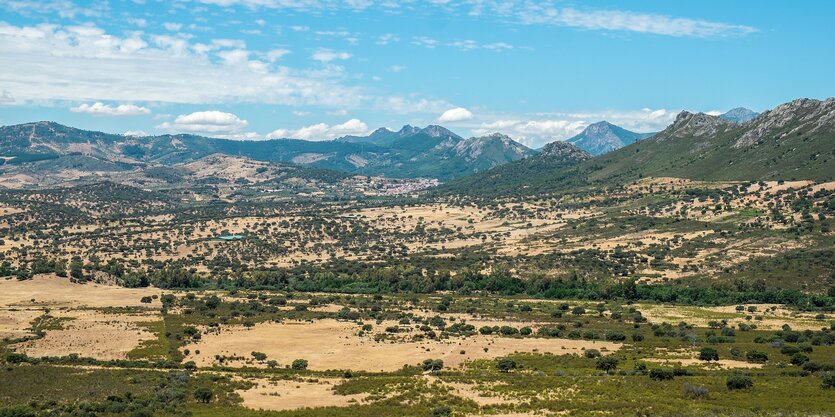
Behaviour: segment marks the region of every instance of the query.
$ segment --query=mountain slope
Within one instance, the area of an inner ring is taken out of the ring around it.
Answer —
[[[481,173],[457,179],[440,187],[437,192],[443,194],[459,194],[480,195],[484,196],[535,193],[549,184],[557,182],[567,184],[573,180],[565,174],[571,173],[568,169],[592,158],[591,154],[570,143],[559,141],[546,145],[539,154],[505,164]]]
[[[566,142],[573,144],[593,155],[600,155],[623,147],[652,135],[652,133],[638,133],[627,130],[612,124],[605,121],[602,121],[588,126],[580,133],[566,140]]]
[[[680,113],[672,125],[653,137],[591,161],[584,166],[591,181],[636,178],[642,176],[670,176],[695,179],[714,180],[814,179],[827,180],[835,178],[835,145],[835,99],[824,100],[800,99],[779,106],[744,124],[733,123],[716,116],[685,112]]]
[[[822,100],[799,99],[765,112],[746,123],[741,124],[701,113],[681,112],[670,126],[651,137],[606,154],[572,163],[555,163],[540,155],[455,181],[442,190],[453,193],[486,194],[528,194],[542,192],[556,192],[576,186],[598,184],[623,184],[644,177],[675,177],[702,180],[738,180],[742,181],[808,179],[823,181],[835,181],[835,99]]]
[[[75,155],[83,155],[101,162],[133,165],[150,164],[172,165],[190,162],[214,154],[237,156],[270,162],[288,163],[317,168],[339,170],[344,172],[405,178],[430,177],[445,180],[485,170],[495,166],[533,154],[533,151],[511,140],[505,140],[479,145],[468,145],[472,139],[465,139],[440,126],[429,126],[423,129],[407,126],[397,132],[379,129],[367,137],[347,137],[332,141],[310,141],[290,139],[281,139],[262,141],[240,141],[210,138],[193,135],[167,135],[140,137],[118,135],[81,130],[50,122],[39,122],[0,127],[0,164],[18,165],[43,160],[54,160]]]

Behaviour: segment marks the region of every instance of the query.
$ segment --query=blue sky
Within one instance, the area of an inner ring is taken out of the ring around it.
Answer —
[[[761,111],[798,97],[826,98],[835,95],[835,3],[827,1],[794,2],[748,1],[721,2],[645,1],[541,2],[502,0],[433,1],[321,0],[142,0],[110,2],[0,0],[0,125],[48,119],[83,128],[133,134],[192,133],[240,139],[292,137],[322,141],[346,134],[362,134],[381,126],[441,124],[465,136],[500,131],[532,147],[571,136],[589,124],[603,119],[640,132],[662,129],[682,110],[720,112],[740,105]]]

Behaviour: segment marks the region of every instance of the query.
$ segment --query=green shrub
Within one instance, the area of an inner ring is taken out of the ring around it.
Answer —
[[[674,377],[673,373],[671,370],[659,368],[654,369],[650,370],[649,375],[650,378],[657,381],[672,380]]]
[[[741,374],[733,374],[728,377],[726,381],[726,385],[729,390],[734,390],[752,388],[753,384],[751,377]]]
[[[717,350],[713,348],[709,347],[702,347],[699,354],[699,359],[705,361],[719,361],[719,355]]]

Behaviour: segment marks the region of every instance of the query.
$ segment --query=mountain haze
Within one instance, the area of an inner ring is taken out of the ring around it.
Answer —
[[[605,121],[601,121],[588,126],[580,133],[566,140],[566,142],[573,144],[593,155],[600,155],[623,147],[652,135],[652,133],[637,133],[622,128]]]
[[[211,138],[194,135],[166,135],[139,137],[81,130],[51,122],[38,122],[0,127],[0,164],[17,165],[49,159],[57,164],[68,157],[91,167],[101,167],[119,163],[122,168],[147,164],[169,165],[189,162],[214,154],[238,156],[259,160],[370,175],[381,175],[400,178],[428,177],[444,180],[481,171],[534,154],[532,150],[507,137],[499,139],[491,136],[465,139],[440,126],[421,128],[406,126],[396,133],[382,128],[366,137],[346,137],[331,141],[309,141],[293,139],[278,139],[262,141],[242,141]]]

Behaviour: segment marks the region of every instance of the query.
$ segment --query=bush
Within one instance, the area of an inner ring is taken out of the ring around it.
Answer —
[[[797,352],[799,353],[796,353],[792,356],[790,361],[793,365],[800,366],[809,361],[809,357],[802,353]]]
[[[604,371],[608,374],[612,370],[616,368],[619,362],[618,359],[611,357],[601,357],[597,359],[596,368]]]
[[[768,356],[766,353],[759,351],[753,350],[746,353],[746,358],[749,362],[758,363],[763,363],[768,361]]]
[[[598,350],[594,349],[588,349],[584,351],[584,356],[587,358],[596,358],[601,356],[601,354]]]
[[[304,359],[297,359],[292,362],[291,367],[292,369],[300,371],[306,370],[308,366],[308,361]]]
[[[18,406],[0,407],[0,417],[36,417],[36,412],[27,406],[19,405]]]
[[[685,383],[683,387],[684,397],[692,399],[705,399],[709,397],[709,390],[702,386],[698,386]]]
[[[718,361],[719,359],[718,351],[716,349],[709,347],[703,347],[700,351],[699,355],[699,359],[705,361]]]
[[[194,393],[194,397],[198,402],[205,403],[209,403],[213,397],[213,393],[211,389],[207,387],[201,387],[196,389]]]
[[[729,390],[745,389],[753,387],[753,382],[750,376],[739,374],[735,374],[728,377],[726,381],[726,385]]]
[[[443,369],[444,364],[442,360],[438,359],[432,360],[434,359],[427,359],[422,362],[421,366],[424,371],[437,372]]]
[[[672,380],[674,376],[672,371],[667,369],[656,368],[649,371],[649,376],[650,378],[657,381]]]
[[[431,417],[448,417],[452,415],[452,411],[450,407],[446,406],[438,406],[440,407],[435,407],[432,411]]]
[[[825,389],[831,389],[835,388],[835,372],[828,372],[822,376],[822,380],[821,387]]]
[[[509,372],[509,371],[517,368],[517,364],[514,360],[504,357],[506,358],[501,358],[497,361],[496,365],[498,369],[502,372]]]

